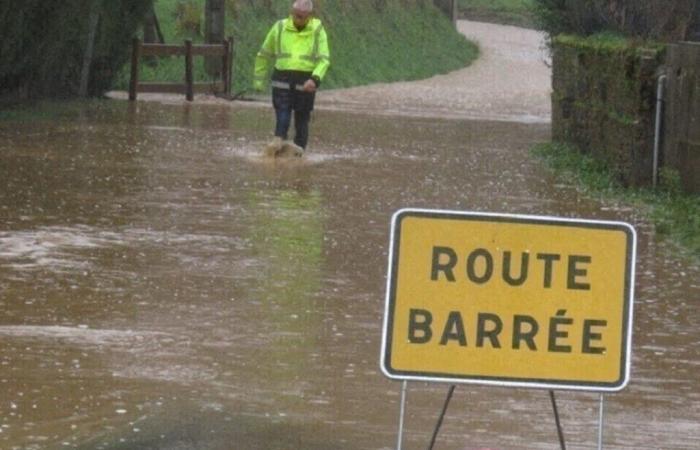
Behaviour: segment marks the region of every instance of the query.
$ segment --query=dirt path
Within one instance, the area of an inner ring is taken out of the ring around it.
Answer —
[[[551,71],[546,62],[547,58],[543,35],[536,31],[515,27],[467,21],[458,21],[458,28],[467,38],[478,43],[481,54],[475,63],[464,69],[418,81],[376,84],[352,88],[323,91],[318,95],[317,105],[321,108],[364,111],[376,114],[486,119],[523,122],[548,122],[550,117]]]

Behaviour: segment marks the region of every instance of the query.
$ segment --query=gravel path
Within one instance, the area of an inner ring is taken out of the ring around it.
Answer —
[[[478,59],[467,68],[419,81],[376,84],[351,88],[323,91],[317,96],[317,106],[322,109],[336,109],[360,111],[375,114],[480,119],[521,122],[545,123],[550,121],[551,71],[542,33],[522,28],[468,21],[458,21],[458,28],[467,38],[478,43],[481,53]]]

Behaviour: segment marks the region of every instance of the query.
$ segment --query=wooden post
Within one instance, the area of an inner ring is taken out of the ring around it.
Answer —
[[[137,97],[138,83],[139,68],[140,50],[141,44],[139,38],[134,38],[132,42],[131,74],[129,86],[129,101],[135,101]]]
[[[143,29],[144,39],[144,43],[157,43],[164,44],[164,38],[161,30],[160,25],[153,6],[151,6],[145,18]]]
[[[221,74],[221,78],[223,86],[223,94],[231,94],[231,84],[232,78],[231,74],[232,66],[232,50],[233,38],[229,37],[228,39],[224,40],[222,44],[223,46],[222,63]]]
[[[221,82],[223,89],[223,93],[226,94],[228,93],[227,85],[229,80],[228,75],[228,70],[229,47],[229,43],[227,39],[222,42],[223,49],[221,66],[220,73],[221,78]]]
[[[433,4],[447,16],[453,23],[456,27],[457,7],[457,0],[433,0]]]
[[[79,90],[79,97],[87,97],[90,74],[90,67],[92,63],[95,39],[99,18],[101,0],[94,0],[90,11],[88,29],[88,36],[86,48],[83,60]]]
[[[185,77],[186,99],[189,101],[193,101],[194,97],[193,86],[193,65],[192,44],[192,40],[188,38],[185,42]]]
[[[231,94],[232,90],[232,86],[234,78],[233,77],[233,70],[234,54],[235,56],[234,49],[234,39],[232,36],[228,38],[229,44],[229,56],[228,61],[229,65],[228,70],[228,75],[229,79],[227,85],[228,90],[227,94]]]
[[[162,44],[164,43],[155,12],[154,6],[152,4],[146,15],[143,26],[143,44],[152,44],[157,43]],[[154,55],[143,57],[144,63],[152,67],[158,66],[158,57]]]
[[[205,43],[209,44],[220,43],[225,39],[225,10],[226,4],[225,0],[205,0]],[[221,73],[222,68],[220,67],[221,59],[209,56],[205,56],[205,69],[208,75],[214,77]]]

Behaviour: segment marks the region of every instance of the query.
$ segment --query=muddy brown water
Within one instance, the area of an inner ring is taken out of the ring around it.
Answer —
[[[527,151],[535,143],[549,139],[549,125],[402,117],[383,117],[328,111],[315,114],[310,151],[301,161],[273,164],[258,157],[272,122],[270,109],[228,105],[109,102],[90,104],[77,118],[0,123],[0,449],[392,449],[396,443],[400,384],[381,375],[379,361],[390,217],[398,208],[417,207],[622,220],[632,223],[639,233],[632,377],[626,390],[606,397],[605,449],[700,449],[700,267],[668,243],[659,239],[641,213],[628,205],[590,198],[551,176]],[[460,385],[455,393],[435,449],[559,449],[547,391]],[[449,386],[443,384],[409,383],[404,449],[425,449]],[[568,449],[596,448],[598,395],[559,391],[558,398]]]

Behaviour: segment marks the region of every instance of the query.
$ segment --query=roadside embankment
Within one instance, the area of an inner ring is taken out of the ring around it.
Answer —
[[[131,42],[133,35],[143,37],[142,27],[150,13],[152,0],[42,2],[32,0],[25,2],[6,2],[0,5],[0,22],[5,32],[0,72],[0,99],[21,101],[48,98],[68,98],[78,96],[83,79],[87,80],[86,94],[99,97],[109,89],[126,90],[129,82]],[[332,65],[323,87],[344,87],[375,82],[420,79],[462,68],[477,58],[477,48],[454,29],[450,21],[432,3],[418,0],[355,0],[351,2],[336,0],[317,0],[315,10],[326,26],[331,47]],[[235,92],[250,89],[255,55],[271,26],[289,13],[290,0],[270,0],[261,2],[226,0],[224,36],[235,38],[233,88]],[[188,38],[196,44],[205,42],[205,0],[160,0],[154,3],[157,27],[166,44],[181,44]],[[150,57],[147,64],[141,64],[140,81],[181,82],[184,78],[185,64],[182,55],[156,59]],[[207,75],[203,58],[196,57],[193,78],[198,82],[211,81],[211,76]]]
[[[328,37],[331,54],[331,66],[322,88],[336,88],[383,82],[420,79],[464,68],[478,57],[477,48],[455,29],[447,18],[432,3],[415,0],[357,0],[350,2],[335,0],[316,0],[315,13],[323,21]],[[289,0],[274,0],[265,2],[227,1],[224,35],[234,37],[233,92],[251,90],[254,59],[267,33],[276,20],[286,17],[289,12]],[[198,12],[204,11],[205,0],[160,0],[154,4],[166,43],[180,43],[185,39],[192,39],[195,44],[203,42],[201,18]],[[139,78],[143,81],[182,81],[184,64],[180,58],[161,59],[156,66],[145,66]],[[196,58],[194,69],[194,81],[206,81],[210,79],[200,58]],[[124,90],[128,87],[129,73],[128,67],[124,67],[113,89]],[[191,6],[190,18],[183,11],[183,2]]]

